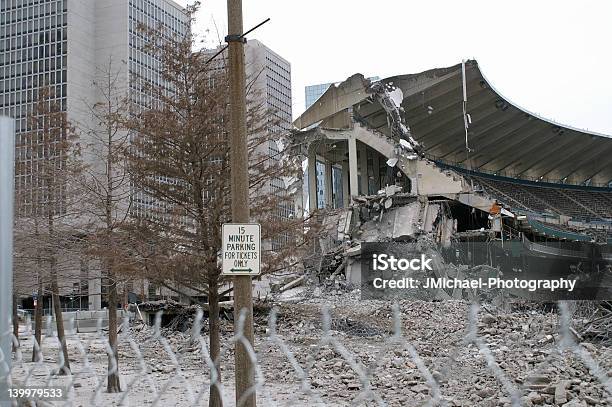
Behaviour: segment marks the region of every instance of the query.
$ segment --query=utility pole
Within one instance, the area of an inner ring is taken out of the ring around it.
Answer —
[[[225,39],[228,43],[230,96],[230,140],[232,219],[232,223],[249,223],[249,193],[246,115],[246,90],[244,44],[246,40],[243,35],[242,0],[227,0],[228,22],[228,35]],[[256,399],[253,364],[245,347],[242,342],[237,341],[235,345],[235,376],[236,406],[256,407]],[[241,313],[246,311],[246,318],[244,322],[243,334],[252,346],[254,345],[252,293],[251,276],[247,275],[234,276],[234,324],[235,328]]]

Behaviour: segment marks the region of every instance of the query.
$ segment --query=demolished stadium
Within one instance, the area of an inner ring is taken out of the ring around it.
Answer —
[[[482,263],[495,267],[499,274],[529,273],[541,275],[553,269],[575,277],[597,274],[596,285],[608,287],[605,291],[585,296],[609,296],[612,285],[612,140],[608,136],[580,130],[544,119],[517,106],[498,93],[484,76],[475,59],[447,68],[434,69],[417,74],[395,76],[372,83],[359,73],[330,88],[295,121],[295,152],[307,159],[306,183],[309,206],[324,213],[325,238],[321,239],[317,260],[305,267],[336,276],[343,270],[348,283],[359,285],[362,280],[362,244],[377,242],[417,242],[429,250],[438,250],[457,242],[482,242],[499,250],[496,254],[487,249],[486,259],[468,261],[470,268]],[[437,293],[437,298],[462,298],[461,293]],[[441,255],[440,260],[448,271],[449,259]],[[519,257],[511,255],[518,247],[522,251]],[[454,278],[446,271],[440,277]],[[325,170],[318,173],[317,164]]]

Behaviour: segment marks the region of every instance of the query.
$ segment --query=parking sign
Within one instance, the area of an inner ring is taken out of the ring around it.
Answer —
[[[260,275],[261,252],[260,224],[245,224],[225,223],[222,228],[222,275]]]

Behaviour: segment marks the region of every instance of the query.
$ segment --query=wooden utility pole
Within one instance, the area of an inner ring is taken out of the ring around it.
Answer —
[[[230,140],[232,219],[232,223],[249,223],[249,192],[247,138],[246,119],[246,90],[244,44],[246,40],[243,36],[242,0],[227,0],[228,20],[228,35],[225,39],[228,43],[230,96]],[[256,394],[254,390],[254,367],[247,351],[242,342],[237,341],[235,347],[235,374],[236,406],[256,407]],[[241,312],[246,312],[243,333],[252,347],[254,343],[253,320],[252,291],[251,276],[234,276],[234,324],[236,328]]]

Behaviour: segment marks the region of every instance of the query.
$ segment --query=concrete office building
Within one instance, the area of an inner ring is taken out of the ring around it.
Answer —
[[[27,127],[27,112],[36,98],[39,89],[46,85],[50,86],[56,98],[72,123],[88,128],[90,119],[86,105],[91,105],[98,100],[95,89],[92,85],[96,77],[112,63],[111,69],[119,74],[119,87],[131,94],[132,99],[138,101],[144,98],[129,81],[133,73],[152,81],[160,81],[156,61],[142,49],[147,40],[137,30],[138,23],[153,27],[160,23],[170,32],[176,35],[185,35],[189,30],[189,20],[183,8],[168,0],[2,0],[0,7],[0,50],[2,54],[0,61],[0,113],[16,119],[17,146],[23,146],[23,134]],[[17,160],[24,156],[18,147]],[[18,187],[22,185],[19,179],[15,181]]]
[[[258,40],[248,40],[245,46],[245,66],[247,86],[249,88],[248,101],[269,111],[274,115],[265,126],[272,136],[287,136],[292,128],[292,102],[291,79],[291,65],[287,60]],[[261,187],[257,193],[264,194],[275,194],[282,196],[295,193],[294,198],[289,202],[279,204],[276,215],[281,219],[287,219],[302,213],[302,195],[301,188],[297,193],[291,188],[299,188],[299,180],[292,180],[279,177],[271,179],[269,183]],[[255,153],[261,157],[266,155],[276,161],[280,159],[279,151],[286,146],[282,146],[273,141],[269,141],[266,145],[259,146]],[[265,296],[269,291],[270,276],[266,276],[262,280],[254,281],[254,295]],[[273,250],[281,248],[288,239],[284,235],[263,242],[264,250]],[[225,58],[219,57],[211,63],[216,65],[217,69],[221,69],[227,61],[227,54]],[[212,56],[218,52],[218,48],[213,50],[206,50],[200,51]]]
[[[27,153],[32,147],[26,144],[27,116],[42,87],[49,86],[61,110],[67,113],[68,120],[74,125],[85,129],[94,127],[87,106],[91,106],[100,99],[93,85],[96,78],[109,68],[118,75],[118,87],[136,103],[146,105],[146,96],[139,91],[133,82],[134,75],[152,82],[160,81],[159,63],[143,49],[147,39],[136,29],[140,23],[152,28],[161,24],[170,35],[184,36],[190,31],[190,21],[183,8],[169,0],[0,0],[0,114],[10,116],[16,120],[16,160],[36,160]],[[89,292],[100,292],[100,279],[83,278],[84,270],[75,270],[76,278],[87,282],[60,294],[81,297]],[[25,172],[16,177],[17,194],[27,196],[30,189],[36,188],[27,180],[33,176]],[[100,295],[89,297],[89,306],[96,309],[100,307]],[[84,159],[88,161],[88,150],[83,150]],[[136,204],[134,210],[139,211],[143,206]],[[81,140],[81,145],[86,146],[89,140]],[[35,163],[30,163],[29,168],[36,168]]]
[[[280,123],[270,130],[276,132],[285,132],[291,129],[292,125],[291,69],[290,63],[258,40],[249,40],[246,45],[245,49],[246,67],[246,72],[248,80],[254,80],[255,88],[259,89],[265,96],[265,101],[268,108],[272,109],[279,122]]]
[[[246,69],[247,81],[253,83],[254,94],[263,99],[265,108],[270,110],[274,116],[273,121],[268,130],[274,135],[287,135],[292,126],[291,66],[289,62],[258,40],[249,40],[246,45],[245,50]],[[301,192],[292,203],[279,204],[277,216],[285,220],[301,212]],[[285,194],[289,192],[292,180],[279,178],[272,179],[270,183],[262,193]],[[259,153],[267,153],[274,160],[280,160],[279,152],[282,147],[275,142],[271,140],[267,146],[261,146],[266,150]],[[284,238],[280,237],[271,242],[273,249],[282,246]]]

